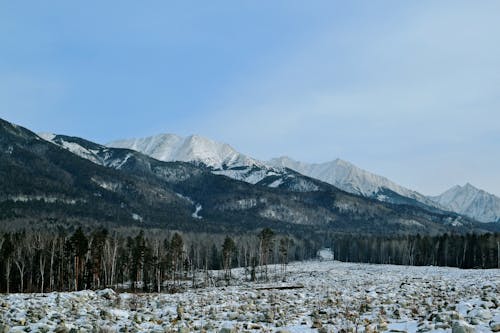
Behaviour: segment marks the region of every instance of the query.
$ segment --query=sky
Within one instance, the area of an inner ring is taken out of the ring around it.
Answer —
[[[500,197],[500,1],[336,1],[146,1],[32,1],[0,1],[0,117],[38,132],[50,132],[83,137],[103,144],[116,139],[148,136],[162,133],[197,134],[228,143],[240,152],[262,160],[285,155],[306,162],[324,162],[339,158],[428,195],[436,195],[454,185],[468,182]]]

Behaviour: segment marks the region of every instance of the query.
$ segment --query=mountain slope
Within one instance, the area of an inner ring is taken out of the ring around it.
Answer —
[[[212,173],[255,184],[276,188],[286,189],[297,192],[319,191],[321,187],[311,179],[316,179],[334,186],[347,192],[384,202],[400,205],[411,205],[434,212],[451,211],[485,222],[498,221],[498,207],[495,197],[490,197],[485,192],[480,202],[471,202],[467,204],[467,208],[463,208],[464,202],[458,202],[453,204],[444,199],[440,200],[436,198],[428,197],[399,185],[384,177],[371,173],[343,160],[337,159],[333,161],[319,164],[311,164],[295,161],[287,157],[280,157],[267,162],[263,162],[240,153],[228,145],[195,135],[184,138],[173,134],[165,134],[145,138],[115,141],[108,144],[109,147],[115,147],[132,149],[163,161],[181,161],[194,163],[208,167]],[[83,157],[92,156],[92,152],[86,151],[65,142],[65,148],[69,149]]]
[[[5,227],[33,227],[64,226],[81,223],[89,225],[143,225],[146,221],[149,226],[155,225],[159,227],[174,226],[192,222],[190,216],[192,209],[191,204],[185,199],[181,198],[157,179],[136,176],[98,165],[88,160],[81,158],[54,144],[47,142],[24,128],[0,120],[0,219]],[[123,151],[122,159],[130,152]]]
[[[316,179],[336,187],[344,191],[380,201],[400,205],[407,205],[414,206],[438,213],[445,211],[452,211],[485,222],[489,222],[498,220],[496,200],[484,198],[480,203],[471,203],[467,205],[468,209],[463,208],[463,203],[453,204],[448,203],[444,200],[437,200],[401,186],[384,177],[371,173],[343,160],[337,159],[330,162],[318,164],[311,164],[295,161],[287,157],[280,157],[267,162],[263,162],[240,153],[228,145],[195,135],[184,138],[173,134],[164,134],[140,139],[122,140],[111,142],[108,146],[135,150],[162,161],[181,161],[194,163],[201,166],[207,166],[213,174],[222,175],[249,183],[298,192],[308,192],[320,190],[323,185],[312,180]],[[83,157],[93,159],[93,152],[83,149],[68,142],[59,142],[60,145]],[[54,135],[47,135],[48,140],[54,141]]]
[[[108,147],[132,149],[159,160],[167,162],[179,161],[188,162],[193,162],[199,165],[207,166],[213,174],[223,175],[233,179],[266,186],[273,188],[285,188],[292,191],[302,192],[315,191],[319,189],[318,185],[313,182],[308,178],[281,167],[274,167],[240,153],[227,144],[217,142],[210,139],[194,135],[185,138],[171,134],[164,134],[145,138],[115,141],[107,144]],[[83,157],[85,153],[73,147],[73,151]],[[66,144],[71,151],[70,144]]]
[[[109,147],[127,148],[139,151],[154,158],[164,161],[180,161],[200,163],[210,167],[213,173],[254,184],[266,185],[272,187],[281,187],[292,179],[297,182],[297,175],[301,174],[328,183],[348,192],[383,201],[399,204],[416,205],[433,211],[437,206],[435,202],[416,192],[403,188],[383,177],[372,174],[339,159],[329,163],[319,164],[308,164],[294,161],[286,157],[275,159],[265,163],[239,153],[227,144],[219,143],[209,139],[197,136],[191,136],[184,138],[171,134],[165,134],[140,139],[122,140],[109,143]],[[311,183],[305,178],[301,178],[300,183],[288,187],[297,191],[314,191],[318,188]]]
[[[376,175],[359,168],[348,162],[339,159],[329,162],[318,164],[311,164],[295,161],[288,157],[279,157],[268,162],[271,166],[289,168],[307,176],[318,179],[335,186],[347,192],[357,194],[382,201],[390,202],[398,204],[421,204],[436,208],[436,203],[419,193],[400,186],[384,177]]]
[[[258,186],[214,174],[206,167],[180,162],[163,162],[131,150],[105,147],[79,138],[64,136],[51,136],[52,142],[47,142],[30,133],[36,145],[57,153],[53,161],[47,154],[35,155],[49,166],[61,160],[69,161],[78,167],[56,171],[57,174],[67,173],[71,177],[80,178],[82,184],[95,186],[86,192],[75,185],[70,188],[75,191],[75,200],[92,198],[95,189],[101,189],[106,195],[98,196],[88,205],[77,210],[64,210],[65,214],[79,221],[82,215],[94,212],[92,205],[108,205],[108,214],[103,216],[99,209],[94,215],[93,223],[104,223],[107,217],[118,224],[125,221],[115,217],[115,213],[132,204],[137,185],[142,184],[141,192],[151,193],[146,200],[139,198],[134,203],[134,209],[127,212],[127,223],[147,227],[177,228],[197,231],[238,232],[269,226],[276,230],[301,236],[314,234],[323,235],[327,232],[349,232],[382,234],[411,233],[431,234],[443,232],[463,232],[480,229],[475,223],[456,214],[442,213],[432,213],[414,206],[388,204],[347,193],[323,182],[296,174],[296,178],[317,186],[315,191],[291,191],[287,187],[287,180],[280,179],[282,187]],[[3,202],[9,204],[4,211],[8,213],[16,212],[20,215],[35,220],[47,215],[50,210],[50,203],[43,201],[44,208],[40,210],[32,207],[20,206],[21,202],[6,198]],[[26,186],[32,182],[38,182],[37,164],[26,164],[21,167],[28,169],[33,176],[20,180],[10,173],[13,184],[26,181]],[[123,197],[107,200],[107,196],[118,190],[124,191]],[[56,181],[53,188],[39,194],[48,197],[58,190]],[[41,151],[32,144],[27,144],[23,149]],[[88,160],[82,159],[68,149],[84,155]],[[11,157],[1,153],[0,162]],[[14,187],[21,194],[25,192],[18,187]],[[89,169],[83,173],[81,168]],[[1,147],[0,151],[9,151]],[[129,182],[127,187],[122,182]],[[97,183],[91,179],[99,179]]]
[[[468,183],[463,186],[455,186],[438,196],[429,198],[449,210],[474,218],[479,221],[484,222],[500,222],[500,198],[477,188]]]

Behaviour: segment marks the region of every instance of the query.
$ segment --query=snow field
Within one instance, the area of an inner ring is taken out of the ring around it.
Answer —
[[[111,290],[40,294],[13,294],[0,296],[0,332],[190,332],[194,331],[217,332],[378,332],[483,332],[500,331],[500,270],[465,270],[437,267],[417,267],[359,264],[332,262],[299,262],[288,265],[286,282],[282,282],[277,267],[270,267],[270,283],[251,283],[245,281],[243,269],[234,270],[232,286],[197,289],[175,294],[146,294],[116,293]],[[292,287],[296,289],[279,289],[279,287]]]

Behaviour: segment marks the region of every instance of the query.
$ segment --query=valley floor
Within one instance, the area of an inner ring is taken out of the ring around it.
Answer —
[[[437,267],[417,267],[358,264],[334,262],[298,262],[289,265],[286,283],[281,282],[264,284],[244,282],[242,270],[234,270],[235,279],[231,282],[239,286],[205,288],[174,294],[146,294],[116,293],[111,290],[40,294],[13,294],[0,296],[0,332],[153,332],[187,332],[203,330],[209,332],[337,332],[344,329],[348,332],[379,332],[383,331],[402,332],[452,332],[478,332],[500,331],[500,270],[465,270]],[[296,289],[278,289],[279,285]],[[271,273],[277,271],[271,267]]]

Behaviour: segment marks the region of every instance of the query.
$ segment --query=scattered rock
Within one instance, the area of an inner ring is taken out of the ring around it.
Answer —
[[[236,329],[235,331],[233,328],[223,327],[225,328],[221,328],[219,331],[219,333],[236,333]]]
[[[468,312],[467,317],[473,318],[477,318],[481,320],[482,321],[488,321],[492,319],[492,315],[489,309],[485,309],[485,308],[480,307],[478,308],[474,308]]]
[[[98,333],[115,333],[117,332],[115,328],[108,326],[102,326],[101,328],[100,326]]]
[[[54,333],[69,333],[69,331],[67,327],[63,324],[64,325],[60,325],[55,328]]]
[[[491,330],[494,332],[500,332],[500,321],[498,322],[491,321],[489,325]]]
[[[474,333],[475,331],[474,327],[471,325],[470,325],[464,321],[460,320],[462,321],[457,321],[453,322],[452,331],[452,333]]]
[[[189,290],[172,294],[146,294],[116,293],[111,289],[38,295],[18,294],[0,295],[0,333],[7,333],[13,326],[25,332],[36,322],[37,329],[31,328],[31,332],[110,333],[119,327],[119,333],[146,332],[223,332],[266,331],[287,333],[286,327],[293,325],[312,327],[319,332],[354,332],[360,329],[366,333],[394,330],[393,322],[418,322],[417,332],[437,331],[470,332],[479,330],[500,332],[500,310],[498,306],[497,277],[498,271],[462,270],[434,267],[407,267],[335,263],[334,267],[326,263],[291,263],[287,280],[290,285],[303,285],[300,289],[279,289],[255,290],[258,285],[248,282],[236,273],[230,287]],[[482,289],[483,281],[493,281],[488,288]],[[76,327],[68,331],[68,327]]]
[[[113,300],[116,298],[116,294],[114,290],[107,288],[109,289],[105,289],[96,291],[96,294],[101,297],[108,300]]]
[[[266,311],[264,315],[265,317],[266,322],[271,323],[274,321],[274,311],[271,309],[270,309]]]
[[[183,304],[178,304],[176,310],[177,314],[177,318],[178,320],[182,320],[182,319],[184,315],[184,309],[182,305]]]

